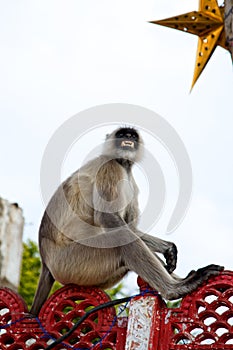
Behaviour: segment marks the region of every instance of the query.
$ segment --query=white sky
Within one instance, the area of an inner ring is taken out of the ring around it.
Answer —
[[[99,2],[91,0],[10,0],[0,2],[0,40],[1,44],[0,67],[0,112],[1,116],[0,159],[0,196],[20,205],[23,209],[26,222],[24,238],[37,239],[38,226],[44,209],[40,195],[40,165],[44,150],[54,131],[71,116],[87,108],[100,104],[116,102],[137,104],[155,111],[165,118],[176,130],[185,144],[192,163],[194,181],[192,201],[187,216],[177,230],[169,237],[163,233],[174,203],[174,187],[177,183],[174,179],[172,167],[167,168],[162,156],[170,187],[168,182],[168,205],[155,230],[161,237],[174,241],[179,249],[178,273],[184,275],[191,269],[214,262],[222,264],[229,269],[233,269],[232,247],[233,243],[233,140],[232,136],[233,122],[232,102],[233,94],[232,63],[228,51],[218,47],[190,95],[197,43],[197,36],[150,24],[146,21],[165,18],[198,9],[198,1],[172,0],[103,0]],[[79,166],[75,147],[64,166],[64,178]],[[100,133],[97,143],[102,142],[104,136]]]

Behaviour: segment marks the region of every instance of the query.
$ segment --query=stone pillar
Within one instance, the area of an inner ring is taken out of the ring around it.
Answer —
[[[229,49],[231,53],[232,60],[233,62],[233,0],[225,0],[225,25],[226,39]]]
[[[21,264],[22,256],[22,241],[24,221],[22,210],[17,203],[12,204],[5,200],[0,198],[0,286],[5,286],[17,291],[19,285]]]
[[[158,343],[159,339],[160,321],[159,307],[161,303],[159,297],[149,296],[140,296],[132,299],[130,303],[129,312],[126,340],[125,350],[156,350],[160,348]]]
[[[161,326],[161,319],[162,311],[160,310],[166,309],[166,305],[160,295],[154,290],[144,281],[138,276],[138,284],[140,288],[141,295],[134,297],[130,302],[128,321],[125,350],[157,350],[162,349],[161,344],[161,336],[160,332]]]

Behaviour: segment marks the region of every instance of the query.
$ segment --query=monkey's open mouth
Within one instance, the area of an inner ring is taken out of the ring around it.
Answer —
[[[134,148],[134,142],[132,141],[125,140],[121,142],[121,147],[127,147]]]

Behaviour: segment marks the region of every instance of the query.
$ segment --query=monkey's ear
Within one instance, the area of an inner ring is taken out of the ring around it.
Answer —
[[[109,138],[110,134],[106,134],[106,138],[105,139],[107,140]]]

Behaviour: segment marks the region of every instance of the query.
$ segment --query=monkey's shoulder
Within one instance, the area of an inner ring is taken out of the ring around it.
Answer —
[[[64,192],[66,199],[69,203],[74,205],[78,205],[82,202],[82,198],[85,198],[87,203],[92,203],[93,188],[97,188],[100,193],[104,193],[113,192],[117,195],[117,187],[120,181],[130,177],[129,175],[119,163],[115,159],[111,159],[105,156],[100,156],[88,162],[69,177],[64,181],[60,187],[60,191]],[[58,197],[59,188],[55,196]]]
[[[102,155],[90,161],[83,166],[70,177],[74,182],[81,184],[87,181],[92,184],[96,182],[97,180],[102,179],[105,181],[107,180],[111,182],[115,180],[118,181],[123,178],[126,172],[123,167],[118,163],[116,159],[111,159],[110,157]]]

